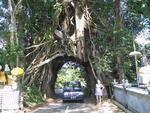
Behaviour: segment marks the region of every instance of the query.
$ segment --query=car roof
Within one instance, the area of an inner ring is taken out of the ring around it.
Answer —
[[[68,81],[64,83],[73,83],[71,84],[81,83],[78,81]]]

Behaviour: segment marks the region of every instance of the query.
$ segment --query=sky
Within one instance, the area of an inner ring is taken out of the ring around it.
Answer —
[[[6,41],[0,37],[1,38],[0,41],[0,49],[5,50],[6,45]]]
[[[143,29],[139,34],[137,34],[135,41],[139,44],[144,47],[145,45],[150,44],[150,29],[148,28]]]

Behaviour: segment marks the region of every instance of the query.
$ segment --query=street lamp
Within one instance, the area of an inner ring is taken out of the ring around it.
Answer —
[[[139,76],[139,71],[138,67],[137,56],[141,56],[141,53],[137,51],[133,51],[132,53],[131,51],[129,55],[132,56],[134,56],[135,60],[136,71],[137,79],[137,83],[139,87],[139,80],[138,82],[139,79],[138,74]]]

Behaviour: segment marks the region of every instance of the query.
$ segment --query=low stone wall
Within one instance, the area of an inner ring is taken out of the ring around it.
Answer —
[[[114,95],[114,100],[118,102],[134,113],[150,113],[150,95],[149,95],[147,90],[145,89],[138,88],[134,87],[127,88],[123,88],[122,85],[114,85],[113,93]]]

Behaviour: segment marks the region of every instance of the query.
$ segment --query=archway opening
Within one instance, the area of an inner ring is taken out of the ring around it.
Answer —
[[[86,89],[87,87],[87,79],[86,79],[87,77],[86,72],[83,66],[77,62],[69,61],[67,61],[67,62],[63,64],[63,65],[60,69],[57,74],[57,78],[55,84],[55,95],[56,93],[57,97],[62,98],[63,94],[62,95],[63,91],[63,90],[65,82],[76,81],[80,82],[81,84],[81,86],[86,95],[84,96],[88,96],[88,92],[87,94],[88,90]]]
[[[84,89],[86,95],[85,96],[89,97],[93,97],[94,93],[95,85],[95,78],[94,78],[92,70],[89,62],[84,62],[78,58],[73,56],[63,55],[65,56],[61,56],[56,58],[49,64],[51,68],[49,68],[50,73],[51,71],[50,75],[53,75],[48,77],[50,77],[50,81],[48,81],[48,84],[46,84],[48,88],[46,91],[47,92],[47,96],[50,97],[56,97],[56,96],[58,97],[56,89],[57,89],[56,84],[57,80],[59,76],[58,74],[59,74],[61,69],[63,69],[63,68],[67,63],[67,65],[70,64],[74,66],[71,66],[75,69],[81,70],[85,72],[82,73],[85,73],[85,76],[82,75],[81,78],[83,78],[86,84],[85,89],[84,87],[85,91]],[[60,92],[62,90],[61,88]],[[81,80],[83,79],[78,79]],[[81,69],[78,69],[79,68]]]

